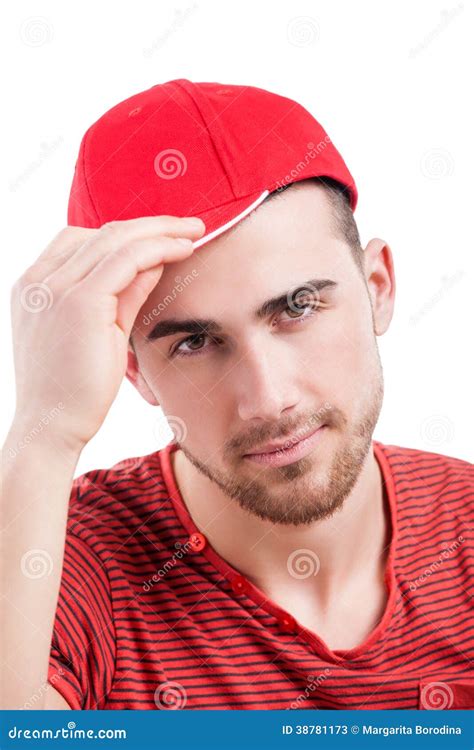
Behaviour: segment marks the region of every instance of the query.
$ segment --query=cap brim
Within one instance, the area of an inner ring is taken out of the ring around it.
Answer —
[[[269,194],[269,190],[265,190],[225,204],[220,206],[214,207],[205,211],[192,214],[202,219],[206,227],[206,232],[204,236],[193,243],[194,248],[198,248],[226,231],[250,214],[256,207],[262,203]]]

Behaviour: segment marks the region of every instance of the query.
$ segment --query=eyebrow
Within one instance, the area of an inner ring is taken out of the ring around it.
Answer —
[[[146,336],[146,341],[152,341],[179,333],[185,332],[192,334],[222,334],[223,328],[216,320],[201,318],[195,318],[181,319],[173,317],[164,321],[159,321]],[[329,279],[310,279],[280,295],[266,301],[253,311],[253,318],[258,321],[264,319],[274,313],[284,309],[295,296],[302,292],[320,291],[327,288],[334,289],[338,283]]]

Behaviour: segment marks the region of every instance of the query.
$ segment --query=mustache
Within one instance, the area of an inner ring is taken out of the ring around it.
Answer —
[[[335,426],[345,421],[339,409],[326,402],[321,408],[295,423],[295,419],[279,421],[279,430],[277,431],[269,426],[265,428],[263,425],[249,433],[234,438],[228,442],[226,450],[231,456],[234,452],[244,453],[254,450],[263,444],[277,442],[283,444],[288,437],[288,443],[297,442],[313,432],[322,425]]]

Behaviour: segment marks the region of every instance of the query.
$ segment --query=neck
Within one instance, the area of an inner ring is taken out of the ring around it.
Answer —
[[[373,578],[374,585],[380,583],[384,571],[387,541],[388,521],[387,500],[383,490],[382,473],[371,449],[368,454],[355,484],[340,510],[331,517],[320,520],[309,526],[298,527],[275,524],[250,515],[191,464],[181,450],[171,452],[171,461],[176,481],[190,516],[216,552],[263,591],[276,599],[288,589],[294,598],[300,594],[307,597],[309,593],[321,606],[329,606],[343,591],[359,585],[362,579]],[[293,569],[304,574],[304,565],[314,565],[316,573],[304,576],[290,575],[290,555],[293,561]]]

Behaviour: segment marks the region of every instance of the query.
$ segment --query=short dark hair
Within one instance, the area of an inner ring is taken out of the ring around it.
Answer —
[[[350,197],[347,188],[340,182],[328,177],[316,177],[305,179],[285,185],[270,193],[265,200],[264,203],[282,193],[297,184],[318,184],[323,187],[333,210],[334,224],[334,229],[350,247],[353,258],[361,273],[363,273],[363,251],[361,244],[359,233],[350,204]]]

